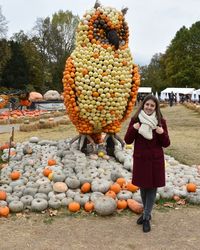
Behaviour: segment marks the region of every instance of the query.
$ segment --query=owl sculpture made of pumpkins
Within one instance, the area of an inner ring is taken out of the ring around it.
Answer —
[[[98,143],[102,132],[111,136],[117,138],[116,133],[120,132],[121,125],[124,120],[128,118],[131,113],[136,100],[138,90],[140,83],[140,78],[137,65],[134,64],[128,44],[129,40],[129,31],[127,22],[125,20],[125,16],[127,9],[123,9],[119,11],[114,8],[101,6],[97,1],[94,7],[85,13],[78,26],[76,34],[75,49],[67,60],[63,75],[64,95],[64,102],[69,116],[83,140],[87,137],[91,142]]]

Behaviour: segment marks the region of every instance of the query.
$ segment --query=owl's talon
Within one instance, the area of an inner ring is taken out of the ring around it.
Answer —
[[[73,143],[78,140],[78,148],[79,150],[87,155],[90,153],[91,153],[91,148],[89,151],[87,146],[89,141],[90,145],[91,143],[92,148],[92,152],[95,152],[96,150],[96,145],[94,141],[90,135],[83,134],[79,134],[81,135],[78,135],[72,139],[69,143],[70,147],[72,144]]]
[[[77,140],[80,138],[80,135],[75,136],[74,139],[73,137],[69,143],[70,146]]]
[[[106,134],[105,139],[104,137],[104,142],[106,146],[106,151],[109,156],[111,156],[115,157],[114,150],[115,152],[115,146],[119,145],[118,144],[118,140],[122,146],[122,148],[124,147],[125,143],[123,141],[118,135],[114,134]]]
[[[104,139],[104,143],[106,146],[106,151],[107,155],[112,156],[114,157],[114,153],[115,149],[116,141],[113,134],[106,134],[105,138]]]
[[[116,134],[114,134],[114,136],[118,142],[119,141],[121,144],[122,148],[124,148],[125,144],[125,142]]]
[[[80,136],[79,145],[79,150],[81,150],[83,152],[82,150],[87,147],[87,139],[86,135],[82,135]]]

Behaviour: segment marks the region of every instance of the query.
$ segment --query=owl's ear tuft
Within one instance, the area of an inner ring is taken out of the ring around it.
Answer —
[[[126,6],[124,9],[123,7],[121,11],[123,15],[127,15],[126,14],[128,10],[128,8]]]
[[[99,1],[97,0],[96,1],[94,7],[96,9],[99,7],[101,7],[101,5]]]

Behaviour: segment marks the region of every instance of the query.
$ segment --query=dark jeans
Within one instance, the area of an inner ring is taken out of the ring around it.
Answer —
[[[144,208],[143,217],[143,219],[145,219],[149,220],[151,217],[151,213],[153,208],[153,204],[154,206],[156,196],[157,188],[147,188],[149,189],[143,188],[145,189],[141,188],[140,187],[140,192]]]

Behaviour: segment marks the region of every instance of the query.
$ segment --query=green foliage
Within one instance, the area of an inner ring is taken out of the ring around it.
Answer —
[[[63,11],[61,10],[51,16],[53,17],[38,18],[32,34],[27,35],[22,31],[15,33],[10,42],[5,39],[0,39],[0,86],[7,88],[17,88],[37,91],[43,93],[50,89],[54,89],[61,92],[63,88],[62,83],[63,73],[65,62],[74,49],[75,33],[79,21],[79,17],[74,15],[69,11]],[[152,58],[150,64],[140,68],[141,78],[141,86],[151,86],[154,93],[162,91],[165,87],[192,87],[199,88],[200,84],[200,22],[196,22],[190,28],[182,27],[175,35],[164,54],[155,54]],[[4,38],[7,30],[7,23],[5,17],[3,16],[0,7],[0,38]]]
[[[176,34],[175,38],[172,41],[169,47],[166,52],[165,64],[166,68],[166,76],[169,81],[173,86],[180,87],[184,87],[190,85],[190,80],[191,78],[190,67],[187,66],[192,66],[192,62],[191,57],[189,50],[190,35],[189,31],[186,27],[182,27]]]
[[[54,89],[61,92],[63,90],[62,81],[63,73],[65,62],[68,57],[74,49],[75,35],[75,31],[79,21],[79,17],[74,15],[69,11],[64,12],[60,11],[57,13],[53,14],[52,18],[48,17],[44,19],[40,18],[37,20],[36,25],[33,30],[34,34],[27,35],[22,31],[14,34],[10,42],[5,39],[0,40],[0,54],[1,58],[0,65],[0,87],[9,88],[25,89],[28,91],[37,91],[43,93],[50,89]],[[0,10],[0,33],[1,31],[1,25],[6,24]]]
[[[40,91],[41,90],[43,85],[44,85],[43,74],[42,61],[42,57],[40,53],[38,51],[35,45],[32,40],[28,38],[29,37],[22,32],[24,31],[19,31],[21,32],[17,33],[13,36],[13,40],[17,41],[21,46],[28,68],[29,80],[28,84],[26,86],[27,91],[28,91],[27,87],[29,84],[29,90],[30,88],[31,90],[30,85],[34,86],[33,90],[38,91]]]
[[[43,58],[42,63],[43,63],[43,67],[47,73],[46,76],[44,73],[45,82],[48,89],[55,89],[61,92],[62,88],[62,78],[65,62],[68,56],[70,55],[74,48],[75,36],[75,30],[78,24],[79,20],[78,16],[74,16],[70,11],[63,12],[62,10],[57,13],[55,13],[51,19],[48,17],[44,19],[38,19],[35,28],[36,34],[33,38],[33,40],[38,49],[41,53]]]
[[[162,54],[155,54],[151,60],[150,64],[147,66],[143,66],[140,68],[141,74],[141,86],[150,87],[152,87],[152,91],[155,93],[156,91],[160,92],[163,88],[164,83],[163,80],[162,76],[163,74],[163,65],[161,64],[161,60],[163,56]]]
[[[23,89],[26,84],[28,84],[29,80],[29,67],[26,61],[25,55],[24,54],[22,48],[19,43],[12,41],[8,44],[10,44],[11,52],[12,53],[10,59],[6,64],[2,73],[2,85],[8,88],[12,88]]]
[[[1,41],[0,39],[0,59],[1,57],[0,64],[0,83],[1,81],[2,75],[4,68],[9,60],[10,60],[11,56],[11,50],[9,44],[6,39],[2,39]]]
[[[200,22],[197,22],[188,29],[184,26],[178,31],[168,47],[164,54],[159,54],[154,55],[149,65],[147,66],[141,67],[141,74],[142,78],[141,82],[142,86],[151,86],[154,92],[156,91],[160,92],[162,90],[167,87],[190,87],[199,88],[200,84]]]

